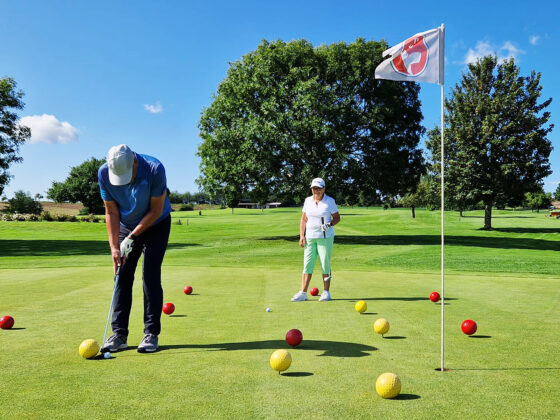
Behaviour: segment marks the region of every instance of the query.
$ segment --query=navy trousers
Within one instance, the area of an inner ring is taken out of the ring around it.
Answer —
[[[150,227],[135,240],[133,249],[127,258],[126,263],[121,268],[119,281],[116,290],[112,322],[113,333],[127,337],[129,333],[128,327],[132,301],[132,292],[135,272],[140,255],[144,254],[142,269],[144,301],[144,334],[150,334],[159,335],[161,331],[161,325],[160,321],[163,303],[163,292],[161,282],[161,267],[167,247],[171,224],[171,215],[156,224]],[[121,225],[119,236],[119,244],[130,234],[131,230]]]

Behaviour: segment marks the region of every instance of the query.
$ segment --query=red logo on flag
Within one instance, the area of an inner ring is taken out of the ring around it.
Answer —
[[[391,62],[393,67],[396,72],[409,76],[417,76],[423,72],[426,69],[428,61],[428,50],[424,41],[424,36],[416,36],[405,41],[401,52],[393,58]]]

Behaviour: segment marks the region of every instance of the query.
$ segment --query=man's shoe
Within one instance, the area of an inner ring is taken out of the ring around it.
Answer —
[[[306,301],[308,300],[306,292],[301,291],[297,293],[291,298],[292,303],[293,302],[302,301]]]
[[[153,334],[146,334],[141,342],[138,346],[137,351],[141,353],[149,353],[154,352],[157,350],[158,346],[158,336]]]
[[[331,297],[329,291],[325,291],[327,290],[323,291],[319,299],[319,301],[327,301],[331,300]]]
[[[110,352],[112,353],[127,348],[128,346],[126,337],[118,334],[112,334],[103,345],[100,350],[102,353],[106,352]]]

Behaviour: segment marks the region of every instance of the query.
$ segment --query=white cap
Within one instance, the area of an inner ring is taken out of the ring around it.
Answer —
[[[107,155],[107,162],[109,170],[108,172],[109,176],[109,180],[112,185],[125,185],[131,182],[134,162],[134,153],[126,144],[120,144],[122,145],[115,146],[110,149]]]
[[[311,183],[311,187],[316,187],[323,188],[325,187],[325,183],[323,179],[321,178],[314,178]]]

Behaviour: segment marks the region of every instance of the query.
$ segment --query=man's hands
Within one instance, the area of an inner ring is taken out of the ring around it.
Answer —
[[[330,223],[324,223],[326,224],[322,224],[321,227],[320,227],[323,232],[326,232],[334,226]]]
[[[119,248],[115,248],[111,250],[114,267],[115,274],[118,266],[124,264],[127,258],[133,250],[135,241],[138,238],[134,235],[130,234],[122,241],[120,245],[120,250]]]
[[[128,236],[121,242],[120,247],[120,252],[122,259],[126,259],[131,252],[133,248],[134,244],[135,236],[131,234],[131,235]]]
[[[299,243],[299,245],[302,249],[305,246],[306,242],[305,238],[304,236],[300,236]]]

